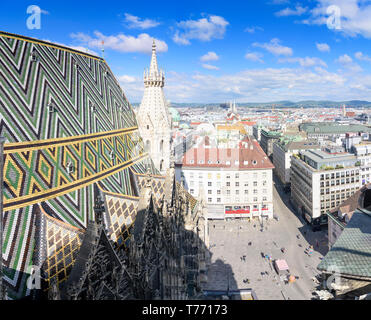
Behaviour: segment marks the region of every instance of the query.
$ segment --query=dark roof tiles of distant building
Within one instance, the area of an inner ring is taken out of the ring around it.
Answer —
[[[281,145],[285,151],[292,150],[300,150],[315,149],[319,149],[321,148],[319,144],[314,140],[304,140],[302,141],[284,141],[287,143],[282,143]]]
[[[300,125],[300,129],[310,134],[316,133],[321,134],[325,134],[355,132],[371,132],[371,127],[359,124],[347,124],[345,125],[334,122],[309,122],[307,123],[303,123]]]
[[[272,138],[277,138],[277,139],[282,136],[282,133],[278,131],[271,131],[264,129],[262,129],[261,132],[261,134]]]
[[[269,169],[273,169],[274,166],[257,142],[258,141],[247,138],[240,142],[239,148],[228,148],[208,147],[207,142],[197,147],[192,148],[185,153],[182,164],[183,167],[205,168],[229,168],[233,170]]]

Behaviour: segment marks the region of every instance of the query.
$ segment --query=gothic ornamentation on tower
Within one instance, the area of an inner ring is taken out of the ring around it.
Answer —
[[[146,150],[150,154],[156,168],[163,174],[170,165],[171,141],[171,136],[172,122],[163,90],[165,79],[163,70],[159,70],[157,62],[156,49],[155,43],[153,40],[151,61],[149,70],[145,70],[143,75],[145,88],[143,98],[137,114],[137,120],[141,136],[142,136]]]

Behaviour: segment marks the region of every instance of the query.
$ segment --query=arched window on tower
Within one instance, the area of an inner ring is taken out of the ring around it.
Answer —
[[[162,159],[160,163],[160,171],[162,171],[164,167],[164,160]]]
[[[164,142],[165,141],[161,140],[160,145],[160,153],[163,153],[163,150]]]
[[[147,140],[146,143],[145,148],[146,152],[150,152],[151,150],[150,140]]]

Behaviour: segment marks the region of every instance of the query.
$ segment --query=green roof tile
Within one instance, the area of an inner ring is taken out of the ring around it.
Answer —
[[[317,269],[326,272],[330,272],[335,271],[341,274],[361,278],[366,278],[371,279],[371,212],[357,209],[347,225],[331,249],[318,266]]]

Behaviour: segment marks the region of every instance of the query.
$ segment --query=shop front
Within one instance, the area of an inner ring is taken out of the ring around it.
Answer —
[[[242,205],[236,206],[231,206],[233,205],[229,206],[225,206],[225,218],[251,218],[252,214],[251,213],[250,206],[240,206]]]

